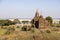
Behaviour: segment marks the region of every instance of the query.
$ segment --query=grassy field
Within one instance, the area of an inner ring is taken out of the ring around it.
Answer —
[[[5,29],[0,29],[0,35],[2,35],[8,30]]]
[[[0,28],[0,40],[60,40],[60,28],[55,27],[51,27],[46,29],[40,29],[32,28],[28,31],[22,31],[22,27],[20,26],[13,26],[15,27],[11,26],[9,27],[5,26],[8,28]]]

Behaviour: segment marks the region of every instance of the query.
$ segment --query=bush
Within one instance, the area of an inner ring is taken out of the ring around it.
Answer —
[[[18,28],[20,28],[20,26],[15,27]]]
[[[55,27],[55,24],[50,25],[53,27]]]
[[[20,20],[16,18],[16,19],[13,20],[14,24],[20,24],[22,22],[18,21]]]
[[[57,24],[56,27],[60,27],[60,24]]]
[[[15,24],[11,21],[9,20],[8,20],[0,20],[0,26],[7,26]]]
[[[50,30],[46,30],[47,33],[51,33],[51,31]]]
[[[48,16],[47,18],[46,16],[46,21],[47,19],[49,23],[50,21],[50,25],[51,25],[53,21],[52,17]]]
[[[12,32],[13,31],[15,31],[15,28],[13,28],[9,27],[8,30]]]
[[[29,30],[33,33],[35,32],[34,29]]]
[[[1,26],[1,29],[3,29],[3,26]]]
[[[13,28],[9,27],[5,33],[6,35],[10,35],[9,34],[14,32],[16,30]]]
[[[23,26],[22,29],[22,31],[27,31],[26,28],[26,26]]]
[[[53,28],[53,31],[59,31],[59,29],[57,28]]]
[[[11,32],[7,30],[5,33],[5,35],[9,35]]]
[[[60,25],[60,20],[59,23]]]
[[[1,29],[7,29],[7,27],[1,26]]]

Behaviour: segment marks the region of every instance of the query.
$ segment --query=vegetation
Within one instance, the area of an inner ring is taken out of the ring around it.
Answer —
[[[48,16],[47,18],[46,16],[46,21],[47,19],[49,23],[50,22],[51,25],[53,21],[52,17]]]
[[[36,31],[32,28],[30,31],[33,33]]]
[[[14,19],[13,23],[14,21],[14,24],[18,24],[16,23],[20,24],[20,23],[19,19]]]
[[[5,35],[9,34],[15,31],[15,29],[10,27],[9,27],[5,33]]]
[[[0,29],[0,35],[4,35],[7,30],[5,29]]]
[[[0,26],[7,26],[15,24],[11,21],[9,20],[8,20],[0,20]]]
[[[60,20],[59,23],[60,25]]]
[[[55,24],[51,24],[51,27],[55,27]]]
[[[26,26],[23,26],[22,29],[22,31],[27,31],[26,28]]]
[[[27,23],[27,25],[29,21],[22,21],[23,24]]]
[[[41,31],[39,29],[36,29],[36,28],[34,29],[34,28],[31,28],[31,30],[26,32],[26,26],[24,26],[22,27],[22,31],[14,30],[17,29],[17,28],[20,29],[18,26],[14,26],[15,28],[13,28],[13,26],[6,26],[6,27],[5,26],[2,26],[2,28],[0,28],[0,38],[2,40],[4,39],[4,40],[9,40],[10,39],[10,40],[34,40],[35,39],[35,40],[41,40],[44,39],[44,40],[60,40],[60,33],[59,32],[60,32],[60,28],[58,29],[57,27],[55,28],[55,27],[51,27],[50,29],[46,29],[45,31],[44,29],[41,29]],[[15,34],[15,32],[18,34]],[[4,36],[2,37],[2,35]],[[7,34],[7,37],[6,37]],[[41,32],[41,31],[43,31]],[[4,34],[4,35],[3,34]],[[3,37],[4,37],[4,38]]]
[[[53,24],[57,27],[60,27],[60,24],[58,23]]]
[[[46,30],[47,33],[51,33],[51,31],[50,30]]]
[[[52,31],[59,31],[59,29],[57,28],[53,28]]]
[[[0,26],[0,40],[60,40],[60,28],[58,28],[60,26],[54,27],[55,25],[60,25],[60,24],[52,24],[53,27],[50,27],[49,29],[46,29],[46,30],[45,29],[40,29],[40,30],[36,28],[31,27],[31,28],[28,26],[28,28],[30,28],[29,30],[27,31],[27,26],[26,25],[22,27],[19,26],[13,26],[14,22],[10,21],[9,19],[7,22],[6,20],[3,20],[3,23],[2,23],[2,21],[0,20],[1,22],[0,22],[0,25],[2,24],[5,24],[5,21],[7,25]],[[10,22],[13,24],[10,24]],[[8,25],[10,25],[9,27]],[[22,30],[21,30],[22,29]],[[27,31],[27,32],[26,31]]]
[[[18,28],[20,28],[20,26],[15,27]]]

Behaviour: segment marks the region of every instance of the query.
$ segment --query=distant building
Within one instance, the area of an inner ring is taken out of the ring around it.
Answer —
[[[60,18],[53,18],[53,23],[59,23],[60,19]]]

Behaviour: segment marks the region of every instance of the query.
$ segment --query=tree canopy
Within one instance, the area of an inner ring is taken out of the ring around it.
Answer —
[[[53,21],[52,17],[48,16],[47,18],[46,16],[46,21],[47,19],[49,23],[50,22],[51,25]]]
[[[19,19],[16,18],[16,20],[15,18],[13,22],[16,24],[18,23],[19,24],[20,23]]]
[[[0,20],[0,26],[8,26],[14,24],[12,21],[8,20]]]

